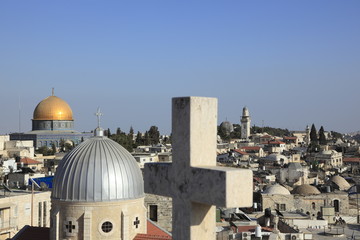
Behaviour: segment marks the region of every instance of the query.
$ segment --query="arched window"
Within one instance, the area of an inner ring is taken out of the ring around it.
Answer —
[[[316,208],[315,202],[312,202],[312,209],[315,210]]]
[[[335,212],[339,212],[340,206],[340,204],[339,199],[338,201],[337,199],[333,201],[333,205],[335,210]]]

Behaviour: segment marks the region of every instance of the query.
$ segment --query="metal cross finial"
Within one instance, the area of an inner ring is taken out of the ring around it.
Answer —
[[[94,114],[97,116],[98,120],[98,128],[100,128],[100,119],[103,114],[100,112],[100,107],[98,107],[97,112]]]
[[[54,88],[52,88],[52,96],[54,96]]]

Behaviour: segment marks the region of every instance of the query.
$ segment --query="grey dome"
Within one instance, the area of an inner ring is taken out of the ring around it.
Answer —
[[[220,124],[220,128],[228,135],[232,132],[234,131],[234,129],[233,124],[228,121],[225,121]]]
[[[142,174],[136,161],[133,157],[127,150],[117,143],[105,137],[93,137],[80,144],[65,156],[60,163],[55,174],[53,185],[52,198],[67,201],[94,202],[123,200],[140,198],[144,196],[144,186]]]

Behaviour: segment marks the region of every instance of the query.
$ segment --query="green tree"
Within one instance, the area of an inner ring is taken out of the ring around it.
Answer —
[[[327,143],[326,136],[325,138],[324,129],[322,125],[321,128],[319,130],[319,144],[322,145],[326,145]]]
[[[317,132],[314,124],[313,123],[311,128],[310,135],[310,143],[308,147],[308,151],[311,152],[315,152],[319,151],[320,147],[318,143],[318,141]]]
[[[144,143],[142,136],[142,134],[138,131],[135,141],[135,144],[138,146],[143,145],[143,141]]]
[[[46,146],[41,146],[43,147],[39,147],[36,152],[40,154],[44,154],[42,155],[46,156],[52,155],[52,149],[51,149]]]
[[[120,128],[118,127],[116,131],[116,135],[120,135],[122,133]]]
[[[311,128],[310,135],[310,139],[311,143],[313,143],[317,144],[318,140],[317,133],[317,131],[314,124],[313,123]]]
[[[150,141],[151,143],[150,138],[148,131],[146,131],[144,135],[144,142],[143,140],[144,145],[150,145]]]
[[[159,143],[160,139],[160,132],[158,131],[158,127],[156,126],[151,126],[148,132],[148,135],[150,140],[150,144],[155,145]]]
[[[333,139],[338,139],[338,138],[342,139],[343,138],[343,134],[340,133],[335,131],[331,131],[331,135]]]
[[[57,151],[56,147],[54,143],[51,144],[52,152],[51,150],[51,155],[54,155]]]
[[[110,138],[111,134],[110,129],[108,127],[106,136]]]
[[[118,135],[119,134],[114,134],[110,136],[110,140],[111,139],[118,143],[130,152],[134,151],[133,150],[133,145],[128,136],[126,133],[122,132],[122,133]]]

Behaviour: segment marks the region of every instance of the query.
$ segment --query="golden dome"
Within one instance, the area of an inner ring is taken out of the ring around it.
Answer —
[[[67,102],[58,97],[54,96],[49,96],[40,102],[36,107],[33,114],[33,120],[73,120],[72,113],[72,111],[70,107],[67,103]]]

